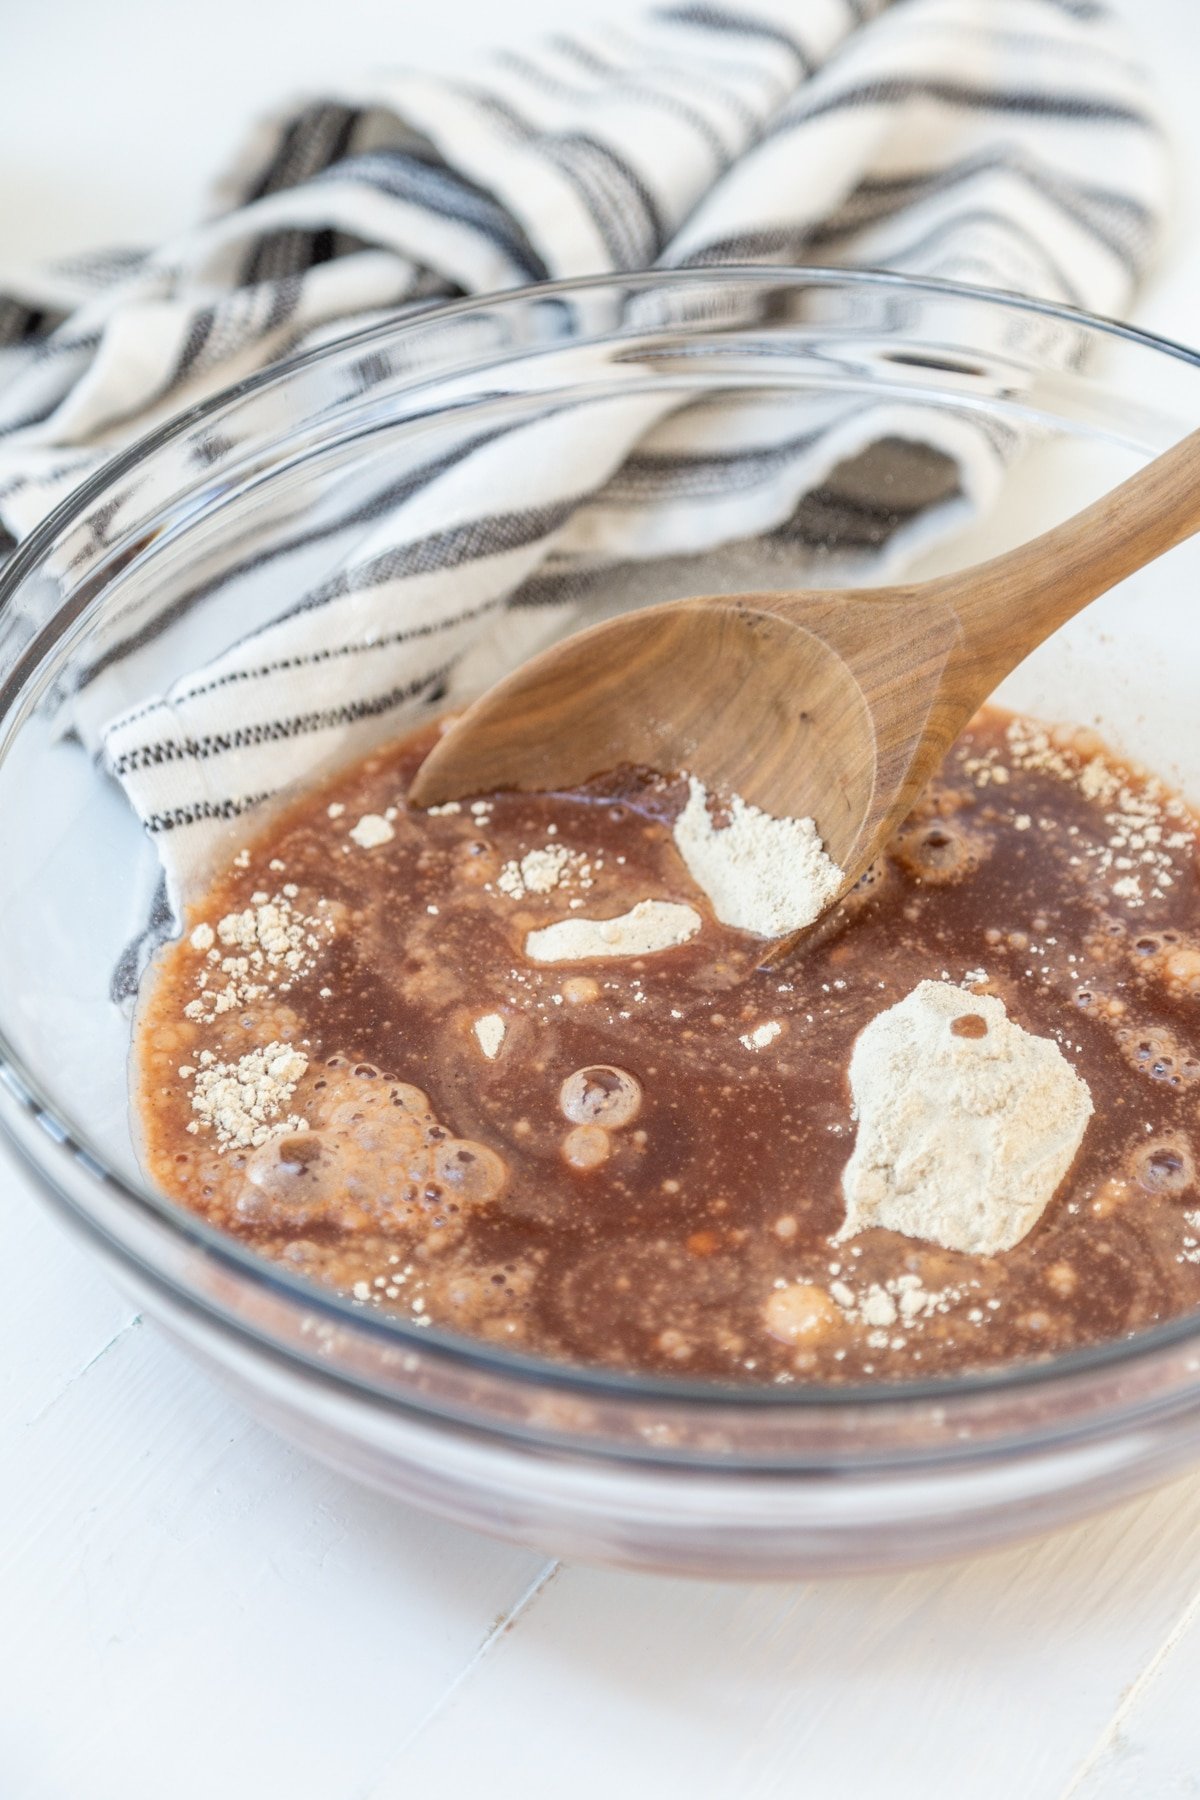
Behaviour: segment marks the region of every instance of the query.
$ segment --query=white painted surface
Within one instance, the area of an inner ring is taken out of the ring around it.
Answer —
[[[1161,1800],[1200,1792],[1200,1479],[1189,1480],[1077,1531],[972,1563],[899,1577],[750,1588],[563,1570],[367,1496],[269,1437],[156,1337],[37,1205],[28,1179],[0,1149],[0,1800],[394,1800],[411,1795],[683,1800],[888,1796],[890,1800]],[[148,0],[63,0],[8,9],[0,74],[0,257],[21,260],[107,240],[152,238],[188,216],[246,112],[261,100],[369,60],[450,56],[498,28],[510,34],[561,16],[561,0],[449,0],[440,10],[403,0],[209,1],[203,9],[149,6]],[[1172,99],[1184,171],[1200,171],[1199,63],[1192,0],[1125,0]],[[1137,316],[1146,324],[1195,341],[1200,209],[1194,180],[1181,200],[1178,240]]]

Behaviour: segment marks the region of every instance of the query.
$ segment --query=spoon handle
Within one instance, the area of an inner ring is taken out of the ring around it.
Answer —
[[[1044,638],[1117,583],[1200,530],[1200,431],[1195,431],[1079,513],[1037,537],[971,569],[924,585],[923,593],[946,604],[961,621],[968,656],[997,682]]]

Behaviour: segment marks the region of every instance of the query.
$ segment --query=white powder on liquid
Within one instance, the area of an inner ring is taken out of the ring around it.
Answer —
[[[195,926],[188,941],[205,958],[196,976],[197,997],[184,1004],[184,1016],[192,1021],[210,1023],[218,1016],[261,999],[273,985],[282,993],[289,991],[292,981],[310,972],[321,948],[335,928],[332,916],[307,916],[294,905],[299,890],[291,883],[273,896],[263,892],[253,895],[250,907],[223,916],[215,926],[203,921]]]
[[[612,957],[632,957],[660,952],[688,941],[702,928],[700,915],[687,904],[649,899],[638,902],[629,912],[611,919],[597,920],[576,916],[529,932],[525,941],[525,954],[535,962],[550,963]]]
[[[771,1043],[781,1034],[783,1027],[779,1021],[770,1021],[759,1026],[751,1031],[741,1035],[740,1041],[745,1048],[755,1050],[767,1047]]]
[[[827,854],[812,819],[776,818],[734,795],[728,800],[729,825],[715,828],[709,812],[707,790],[697,778],[689,777],[689,800],[674,825],[674,841],[693,879],[706,893],[720,922],[765,937],[782,937],[813,922],[837,894],[844,874]]]
[[[220,1150],[232,1147],[256,1147],[276,1135],[307,1130],[307,1122],[301,1115],[282,1115],[308,1065],[306,1056],[291,1045],[276,1040],[261,1048],[246,1053],[234,1063],[219,1062],[209,1050],[199,1054],[200,1068],[194,1072],[194,1089],[191,1105],[198,1117],[187,1128],[196,1133],[202,1124],[212,1128]]]
[[[474,1020],[473,1029],[483,1055],[489,1060],[494,1060],[498,1054],[506,1034],[506,1023],[502,1015],[492,1012]]]
[[[395,834],[392,825],[383,815],[369,813],[363,815],[349,833],[352,840],[364,849],[374,848],[392,840]]]
[[[1038,1037],[1009,1020],[1001,1000],[946,983],[926,981],[867,1025],[856,1040],[848,1071],[858,1126],[855,1149],[842,1177],[848,1216],[838,1237],[848,1238],[875,1225],[963,1252],[988,1255],[1013,1248],[1037,1222],[1072,1162],[1093,1109],[1089,1089],[1051,1039]]]
[[[574,877],[581,887],[589,888],[593,885],[590,864],[586,858],[562,845],[548,844],[504,865],[497,878],[496,886],[511,898],[520,899],[530,893],[547,894]]]

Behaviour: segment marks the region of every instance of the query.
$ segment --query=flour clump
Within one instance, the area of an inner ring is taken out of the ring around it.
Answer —
[[[811,819],[776,818],[735,795],[728,802],[729,823],[716,827],[710,814],[706,787],[694,776],[688,778],[689,799],[674,825],[674,840],[689,873],[708,897],[721,923],[768,938],[781,937],[812,923],[835,897],[843,881],[843,872],[829,856]]]
[[[507,1028],[504,1016],[494,1011],[475,1019],[473,1026],[473,1030],[483,1055],[489,1060],[496,1060],[503,1043]]]
[[[848,1212],[841,1239],[877,1226],[969,1254],[990,1255],[1013,1248],[1037,1222],[1074,1159],[1093,1109],[1090,1091],[1051,1039],[1033,1035],[1009,1019],[1001,1000],[946,983],[926,981],[867,1025],[855,1042],[848,1071],[858,1127],[855,1149],[841,1179]]]
[[[610,919],[598,920],[575,916],[527,933],[524,952],[534,962],[547,963],[613,957],[632,957],[657,953],[686,942],[701,929],[701,916],[687,904],[648,899],[638,902],[629,912]]]
[[[307,1131],[307,1122],[301,1114],[282,1116],[309,1064],[304,1054],[285,1042],[275,1041],[245,1054],[233,1063],[218,1061],[211,1051],[200,1052],[191,1105],[198,1117],[187,1129],[197,1132],[202,1124],[213,1129],[220,1149],[261,1145],[276,1134]]]
[[[375,813],[365,813],[349,833],[350,838],[363,849],[371,849],[392,841],[395,835],[393,827],[385,816]]]
[[[496,884],[500,891],[515,899],[522,899],[528,894],[547,894],[573,880],[580,887],[589,888],[593,885],[590,865],[586,858],[564,845],[552,843],[530,851],[520,858],[509,860],[501,870]]]

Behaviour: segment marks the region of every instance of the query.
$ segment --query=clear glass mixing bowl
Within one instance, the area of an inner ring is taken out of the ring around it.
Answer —
[[[157,860],[122,796],[85,751],[96,670],[108,669],[104,706],[134,702],[227,643],[241,620],[320,579],[381,529],[374,497],[497,421],[624,392],[766,393],[794,407],[798,423],[839,398],[917,420],[970,416],[1025,445],[992,510],[915,565],[915,573],[965,565],[1061,519],[1200,421],[1200,357],[1128,329],[1013,298],[883,275],[768,270],[692,271],[549,286],[439,309],[341,340],[184,414],[90,480],[31,537],[0,576],[0,1116],[56,1206],[84,1231],[148,1313],[283,1432],[358,1478],[483,1529],[576,1558],[744,1576],[877,1566],[957,1553],[1059,1523],[1164,1478],[1200,1455],[1200,1322],[1189,1318],[1092,1351],[984,1377],[898,1387],[745,1391],[556,1366],[369,1314],[254,1257],[147,1187],[138,1168],[128,1109],[129,1010],[110,998],[114,965],[151,910]],[[1200,796],[1195,553],[1189,545],[1108,597],[1035,654],[1005,687],[1003,698],[1045,717],[1097,723],[1113,742]],[[837,581],[864,548],[905,521],[884,464],[872,459],[839,472],[790,534],[742,546],[745,586]],[[678,558],[599,581],[599,602],[613,605],[706,589],[702,564]],[[159,621],[186,622],[168,635],[178,667],[152,667]],[[926,501],[947,474],[933,461]]]

